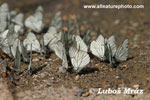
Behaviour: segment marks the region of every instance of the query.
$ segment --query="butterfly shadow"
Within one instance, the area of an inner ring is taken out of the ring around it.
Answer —
[[[91,59],[95,58],[95,56],[90,52],[88,52],[89,55]]]
[[[45,65],[43,65],[37,68],[35,68],[32,70],[32,74],[30,75],[33,75],[40,71],[45,67],[46,67],[46,63]]]
[[[98,73],[99,69],[97,68],[85,67],[87,68],[82,69],[79,73],[79,75],[86,74],[88,74],[93,73],[97,71]]]
[[[44,27],[44,29],[40,32],[42,33],[46,33],[48,31],[49,27]]]
[[[117,62],[113,64],[112,65],[113,68],[118,68],[119,67],[120,68],[119,64],[123,62]],[[134,59],[134,57],[128,57],[126,61],[124,62]]]
[[[127,61],[134,59],[136,57],[131,56],[133,57],[129,57],[128,56]]]

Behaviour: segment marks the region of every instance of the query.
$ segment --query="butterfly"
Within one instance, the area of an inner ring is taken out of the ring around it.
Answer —
[[[21,42],[18,38],[19,35],[15,33],[14,27],[13,23],[12,25],[10,25],[8,34],[6,38],[7,38],[7,42],[10,49],[10,55],[11,53],[14,58],[16,57],[16,51],[18,46],[18,49],[21,54],[22,53],[22,49]]]
[[[18,52],[21,53],[22,53],[22,50],[21,41],[17,38],[14,42],[13,44],[10,48],[12,54],[15,59],[16,56],[17,50],[18,48]]]
[[[106,41],[102,35],[99,35],[97,39],[91,42],[90,49],[93,55],[97,56],[100,60],[105,61],[106,59],[106,55],[105,57],[106,52],[105,54],[106,47],[105,43],[106,45]]]
[[[16,34],[15,30],[14,29],[14,25],[12,24],[10,25],[9,26],[9,32],[7,36],[7,39],[9,46],[13,46],[14,43],[17,38],[18,38],[19,34]]]
[[[108,46],[110,54],[110,55],[109,59],[110,57],[110,63],[114,64],[118,62],[122,62],[127,60],[128,56],[128,43],[129,43],[128,39],[125,39],[123,42],[118,48],[114,54],[113,52],[113,48],[112,50],[113,46],[112,48],[110,44],[109,47]]]
[[[107,60],[111,58],[109,58],[110,55],[114,56],[116,52],[117,48],[115,43],[115,37],[113,35],[111,36],[108,39],[107,38],[105,38],[105,45],[106,45],[106,50],[105,50],[106,53],[105,55],[107,57]],[[111,50],[111,52],[110,51]],[[111,54],[110,54],[111,53]]]
[[[62,67],[66,69],[68,69],[68,63],[66,54],[66,50],[65,50],[64,46],[61,41],[59,41],[55,43],[53,47],[54,49],[55,54],[62,60]]]
[[[6,30],[0,34],[0,47],[4,53],[9,54],[10,54],[10,50],[8,42],[7,36],[9,32],[8,28],[7,30]]]
[[[90,58],[87,52],[88,52],[88,49],[82,38],[78,35],[73,35],[73,44],[69,49],[69,54],[71,61],[71,62],[73,66],[73,70],[78,73],[90,62]]]
[[[29,52],[31,49],[31,44],[32,46],[32,51],[39,52],[41,52],[41,47],[39,42],[34,33],[30,32],[29,32],[27,36],[24,40],[23,42],[23,46],[26,47],[26,48]]]
[[[78,50],[78,49],[74,47],[70,47],[69,51],[70,59],[71,57],[71,62],[73,66],[73,70],[78,73],[90,62],[90,58],[88,54],[87,53],[87,52],[80,50]]]
[[[107,50],[110,48],[111,49],[112,55],[113,57],[116,52],[116,50],[115,37],[113,35],[108,38],[108,39],[103,37],[101,34],[100,34],[96,40],[94,41],[92,41],[90,48],[91,51],[93,55],[97,56],[100,60],[105,61],[109,61],[109,57],[110,53],[109,52],[110,50]],[[109,48],[108,47],[109,44]]]
[[[6,27],[7,29],[8,22],[10,19],[10,17],[8,5],[7,3],[3,3],[0,7],[0,33],[5,31]]]
[[[59,10],[54,17],[51,22],[51,26],[49,27],[54,26],[55,26],[58,31],[62,26],[62,22],[61,13]]]
[[[13,56],[14,58],[16,54],[16,47],[18,46],[21,53],[20,40],[18,38],[18,34],[15,33],[14,29],[14,25],[10,25],[8,30],[7,30],[0,34],[0,39],[1,41],[0,42],[2,51],[7,54],[12,54]]]
[[[88,49],[85,43],[82,38],[78,35],[76,37],[74,34],[73,38],[74,36],[73,42],[74,40],[74,45],[77,49],[87,52],[88,50]]]
[[[97,56],[100,60],[105,61],[109,61],[111,64],[119,62],[126,61],[128,56],[128,39],[124,40],[123,44],[119,46],[118,50],[115,43],[115,37],[113,35],[107,39],[108,38],[105,38],[100,34],[98,38],[97,37],[96,41],[92,41],[90,48],[91,51],[93,55]]]
[[[44,41],[44,45],[47,46],[47,44],[49,48],[53,50],[53,44],[54,44],[60,40],[61,40],[61,37],[62,33],[60,32],[61,33],[57,33],[57,29],[53,26],[51,26],[49,30],[46,34],[45,33],[43,37]]]
[[[14,22],[14,29],[16,33],[21,33],[22,35],[24,31],[23,27],[24,28],[23,20],[24,16],[23,13],[21,13],[17,14],[16,16],[13,16],[15,17],[11,19],[12,21],[13,24]]]
[[[29,28],[38,33],[42,31],[44,27],[45,24],[44,23],[43,13],[44,11],[42,7],[40,5],[36,10],[34,14],[26,18],[25,22],[25,26]]]

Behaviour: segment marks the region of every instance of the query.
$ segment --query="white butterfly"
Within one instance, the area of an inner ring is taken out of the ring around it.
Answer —
[[[54,17],[51,22],[51,26],[55,26],[58,31],[62,26],[62,22],[61,13],[59,10],[59,13],[58,11]]]
[[[17,14],[12,20],[12,21],[14,24],[14,29],[16,33],[22,33],[22,35],[24,31],[23,27],[24,29],[23,25],[24,27],[23,21],[24,15],[21,13]]]
[[[40,6],[39,6],[34,14],[28,17],[27,18],[25,21],[25,26],[32,29],[34,31],[38,33],[41,32],[44,27],[45,23],[44,25],[43,11],[43,8]]]
[[[14,26],[12,26],[9,30],[9,34],[7,35],[7,39],[9,46],[13,46],[15,41],[18,37],[19,35],[15,33],[14,28]]]
[[[110,61],[111,63],[116,63],[116,62],[123,62],[123,61],[126,61],[128,57],[128,39],[125,39],[123,42],[118,48],[113,56],[113,50],[110,48],[110,54],[112,52],[112,60]],[[110,47],[111,47],[111,46]]]
[[[8,24],[8,20],[10,20],[10,17],[8,5],[7,3],[3,3],[0,7],[0,33],[5,31],[5,29],[6,29]]]
[[[16,15],[12,20],[12,22],[16,23],[15,24],[23,26],[23,20],[24,16],[23,13],[20,13]]]
[[[121,44],[117,50],[117,48],[115,42],[115,38],[116,37],[112,36],[107,39],[108,38],[103,39],[105,38],[101,35],[100,34],[96,41],[93,41],[91,44],[90,50],[92,51],[92,55],[93,54],[99,58],[100,58],[100,60],[104,61],[108,61],[112,64],[117,62],[121,62],[126,60],[128,55],[128,39],[125,40],[122,45]]]
[[[116,52],[115,37],[113,35],[107,39],[108,38],[105,38],[100,34],[96,40],[97,41],[92,41],[90,48],[91,51],[93,55],[97,56],[100,60],[105,61],[109,61],[110,57],[109,58],[110,54],[110,53],[108,49],[109,49],[108,46],[108,44],[110,48],[112,53],[112,56],[114,56]]]
[[[107,39],[105,39],[107,47],[109,45],[112,52],[112,56],[114,56],[116,52],[117,48],[115,42],[115,37],[113,35],[111,36]]]
[[[57,29],[53,26],[52,27],[51,26],[49,30],[46,34],[45,33],[43,37],[44,39],[44,43],[45,47],[47,44],[49,48],[53,50],[53,44],[57,43],[60,39],[61,41],[61,37],[62,33],[63,32],[57,33]]]
[[[8,42],[7,36],[9,32],[9,30],[5,30],[4,32],[0,34],[0,47],[4,53],[9,54],[10,54],[10,50]]]
[[[57,41],[59,42],[55,43],[53,47],[54,49],[55,54],[62,60],[62,67],[66,69],[68,69],[68,63],[66,53],[66,51],[62,43],[63,42]]]
[[[73,67],[73,70],[78,73],[79,72],[90,62],[90,58],[88,54],[87,53],[87,52],[79,50],[74,47],[70,47],[69,52],[69,53]]]
[[[7,38],[7,42],[10,49],[11,53],[15,59],[16,55],[16,54],[17,46],[19,51],[21,54],[22,52],[21,42],[18,38],[19,35],[15,33],[13,26],[14,27],[12,24],[9,29],[9,31],[6,38]]]
[[[99,59],[103,61],[106,60],[105,53],[106,48],[105,44],[105,40],[103,36],[101,35],[99,35],[97,39],[91,42],[90,49],[93,55],[97,56]]]
[[[13,46],[10,47],[11,51],[12,54],[15,59],[16,56],[16,52],[18,47],[18,50],[21,54],[22,52],[21,42],[18,38],[14,41]]]
[[[75,38],[74,42],[76,44],[74,44],[77,49],[80,50],[87,52],[88,50],[88,48],[82,39],[79,35],[75,36],[72,36]]]
[[[26,38],[23,42],[23,44],[27,49],[29,52],[31,49],[31,44],[32,46],[32,51],[38,52],[42,51],[41,50],[40,44],[36,37],[34,33],[30,32],[29,32]]]
[[[45,46],[49,44],[50,41],[53,41],[53,38],[54,40],[55,41],[54,37],[55,38],[56,36],[57,38],[57,29],[56,28],[52,26],[52,28],[51,26],[49,30],[46,34],[45,33],[43,37],[44,39],[44,44]]]
[[[0,42],[1,46],[1,50],[2,49],[4,53],[9,54],[10,54],[10,47],[12,47],[13,46],[15,41],[18,37],[18,33],[17,35],[14,30],[14,26],[12,25],[10,25],[9,30],[7,30],[0,34],[1,44]],[[15,56],[14,55],[14,57],[15,57]]]

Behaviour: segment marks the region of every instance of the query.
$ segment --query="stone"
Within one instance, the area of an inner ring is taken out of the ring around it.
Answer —
[[[78,81],[80,77],[80,75],[76,75],[75,80]]]

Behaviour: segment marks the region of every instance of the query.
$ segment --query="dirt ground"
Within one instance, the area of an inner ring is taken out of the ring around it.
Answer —
[[[28,64],[22,63],[18,73],[8,72],[7,75],[1,72],[0,76],[7,82],[8,87],[12,94],[15,100],[53,100],[54,98],[50,99],[46,99],[46,96],[42,96],[37,99],[23,99],[23,95],[29,95],[34,98],[32,95],[34,90],[37,94],[41,94],[42,92],[36,92],[38,91],[48,91],[52,90],[54,92],[57,87],[60,94],[61,89],[69,92],[67,89],[73,89],[75,88],[83,90],[83,96],[89,96],[89,90],[92,88],[96,89],[98,88],[109,89],[107,88],[116,89],[120,87],[123,88],[127,87],[134,89],[137,85],[139,89],[143,89],[145,94],[148,94],[150,91],[150,12],[149,14],[150,8],[150,1],[146,0],[143,0],[143,2],[128,2],[124,0],[89,0],[76,0],[72,1],[66,0],[30,0],[30,2],[25,0],[1,0],[0,3],[7,2],[11,9],[15,9],[21,12],[25,13],[25,16],[32,14],[38,5],[42,5],[45,11],[45,18],[46,22],[50,21],[57,11],[62,11],[62,16],[65,22],[69,16],[74,15],[78,15],[82,23],[83,29],[87,27],[91,29],[93,34],[96,27],[100,27],[103,34],[106,37],[113,35],[116,37],[116,41],[117,45],[121,44],[124,39],[127,38],[129,39],[129,55],[128,60],[124,62],[119,64],[118,68],[113,68],[111,65],[101,62],[95,57],[90,53],[91,60],[86,69],[83,69],[82,73],[78,75],[79,74],[67,72],[61,68],[61,61],[54,53],[50,53],[46,59],[39,54],[33,53],[33,74],[32,76],[28,74],[27,69]],[[89,9],[84,9],[82,4],[94,4],[99,4],[101,3],[106,4],[128,4],[126,3],[135,4],[144,4],[146,8],[142,9]],[[11,68],[14,62],[4,54],[0,51],[0,59],[4,59],[8,61],[8,66]],[[130,95],[128,98],[134,97],[134,95]],[[115,99],[118,100],[124,100],[122,99]],[[108,100],[106,99],[101,99],[102,100]],[[67,100],[72,100],[70,99],[64,99]],[[11,79],[13,75],[13,80]],[[143,98],[139,100],[144,100]],[[96,98],[93,100],[97,100]],[[123,99],[127,100],[127,98]],[[51,88],[48,90],[46,89]],[[3,65],[0,66],[3,67]]]

